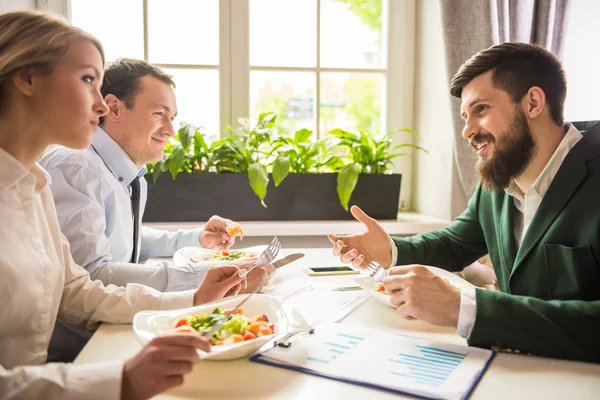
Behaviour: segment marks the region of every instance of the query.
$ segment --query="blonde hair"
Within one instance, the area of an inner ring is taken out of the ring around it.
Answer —
[[[102,45],[95,37],[88,33],[51,14],[33,11],[20,11],[0,14],[0,107],[3,99],[3,87],[8,77],[13,73],[24,68],[37,67],[51,71],[58,60],[65,56],[73,43],[81,40],[90,42],[99,50],[104,64],[104,53]]]

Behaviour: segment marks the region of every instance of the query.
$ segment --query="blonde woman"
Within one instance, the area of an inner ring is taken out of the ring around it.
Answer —
[[[57,314],[72,324],[91,328],[101,321],[120,323],[130,322],[135,312],[144,309],[161,309],[186,307],[220,298],[227,294],[237,293],[240,285],[236,267],[230,266],[209,271],[199,290],[163,294],[141,285],[130,285],[126,287],[104,286],[98,281],[91,281],[86,271],[73,262],[67,241],[60,231],[46,173],[36,162],[48,144],[60,144],[75,148],[88,147],[99,120],[108,110],[99,91],[103,76],[104,59],[102,46],[94,37],[49,15],[32,12],[17,12],[0,15],[0,222],[0,389],[0,399],[26,398],[61,399],[79,398],[108,399],[145,399],[182,383],[183,377],[198,360],[196,349],[210,350],[209,342],[195,334],[172,334],[154,340],[131,360],[89,365],[45,364],[47,347]]]

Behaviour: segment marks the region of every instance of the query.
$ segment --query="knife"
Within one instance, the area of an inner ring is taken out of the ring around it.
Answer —
[[[305,256],[304,255],[303,253],[294,253],[272,263],[275,268],[277,269]]]

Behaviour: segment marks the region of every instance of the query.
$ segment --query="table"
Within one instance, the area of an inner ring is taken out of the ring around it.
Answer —
[[[190,374],[185,377],[185,385],[155,397],[157,399],[333,399],[397,399],[406,397],[390,393],[251,362],[245,359],[232,361],[206,361],[198,363]],[[600,365],[594,364],[511,354],[498,354],[472,394],[471,399],[600,399]],[[407,321],[395,315],[395,310],[373,299],[369,299],[344,319],[342,323],[372,328],[465,345],[466,340],[456,335],[454,329],[437,327],[418,321]],[[75,361],[79,364],[130,358],[142,348],[135,336],[130,325],[117,325],[103,324],[94,335]],[[339,260],[327,249],[285,249],[285,253],[304,252],[305,257],[279,270],[270,284],[275,285],[291,277],[297,276],[321,282],[352,283],[347,276],[323,277],[309,277],[302,273],[303,267],[321,265],[339,265]]]

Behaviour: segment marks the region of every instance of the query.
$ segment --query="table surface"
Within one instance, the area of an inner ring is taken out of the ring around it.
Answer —
[[[246,359],[230,361],[206,361],[198,363],[185,379],[185,384],[155,398],[160,399],[364,399],[395,399],[408,397],[283,369],[251,362]],[[600,399],[600,365],[547,358],[498,353],[472,394],[471,399]],[[464,345],[466,340],[457,335],[454,329],[437,327],[418,321],[407,321],[397,316],[394,309],[370,298],[344,319],[342,323],[378,329],[382,331],[399,333]],[[75,361],[76,364],[128,359],[138,352],[142,347],[134,335],[131,325],[117,325],[103,324],[94,335]],[[285,249],[285,253],[304,252],[305,257],[279,270],[269,285],[275,285],[295,276],[320,282],[343,283],[353,283],[347,276],[309,277],[302,272],[303,267],[319,265],[338,265],[339,261],[331,253],[329,249]],[[150,263],[159,261],[150,259]]]

